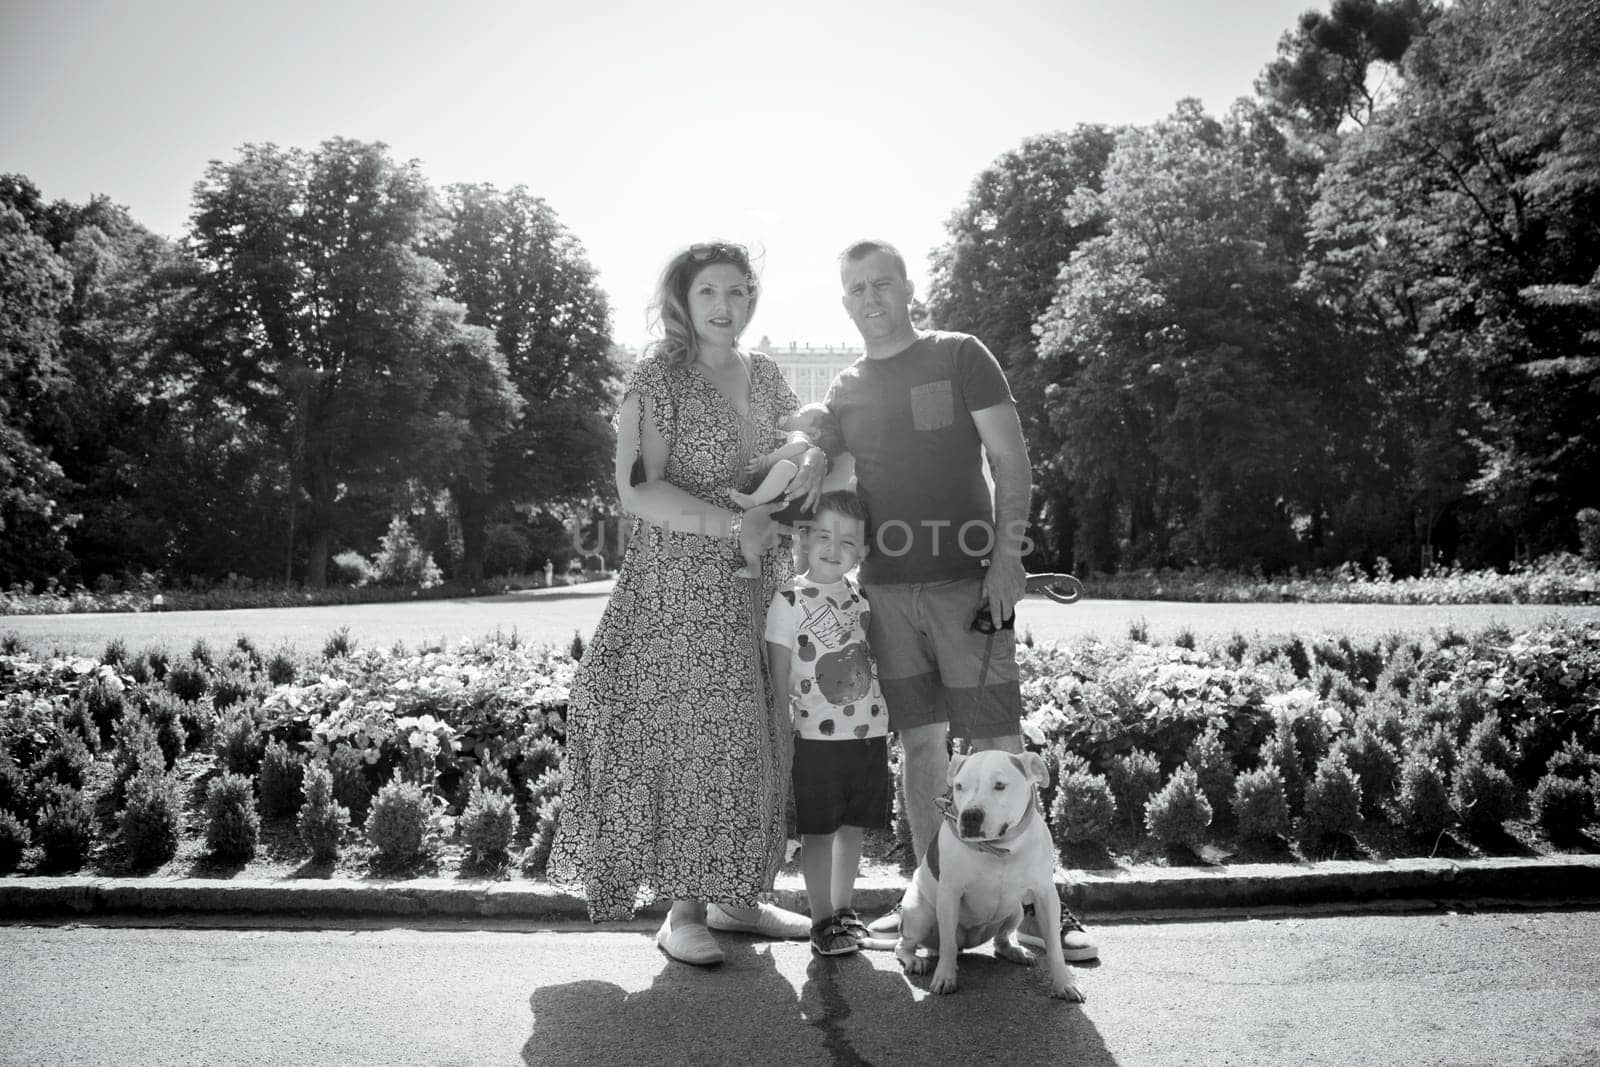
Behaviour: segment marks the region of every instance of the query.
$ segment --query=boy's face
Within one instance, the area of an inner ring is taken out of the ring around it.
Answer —
[[[830,509],[825,509],[817,514],[804,531],[805,572],[811,581],[821,584],[837,582],[866,556],[868,549],[864,524],[861,520],[847,516]]]

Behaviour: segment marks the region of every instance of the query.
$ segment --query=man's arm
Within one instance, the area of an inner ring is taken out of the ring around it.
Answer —
[[[971,414],[986,453],[994,485],[995,541],[984,583],[984,593],[989,602],[992,616],[997,624],[1012,615],[1016,605],[1024,595],[1026,575],[1022,560],[1031,500],[1031,464],[1014,403],[1000,403]]]

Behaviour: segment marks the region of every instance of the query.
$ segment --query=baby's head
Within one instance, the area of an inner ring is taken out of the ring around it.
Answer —
[[[814,444],[822,449],[830,458],[835,457],[845,451],[840,425],[836,417],[823,403],[813,403],[800,408],[796,413],[796,419],[800,428],[810,435]]]
[[[838,581],[865,558],[869,550],[867,529],[868,517],[866,507],[856,493],[848,490],[833,490],[822,494],[811,517],[802,530],[804,565],[803,569],[810,581],[826,584]]]

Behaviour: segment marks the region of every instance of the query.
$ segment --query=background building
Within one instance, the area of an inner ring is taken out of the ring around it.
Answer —
[[[864,350],[859,346],[824,347],[790,342],[787,347],[776,346],[764,335],[753,347],[772,358],[798,397],[801,405],[822,401],[834,376],[861,356]],[[618,390],[640,354],[641,350],[618,345],[613,348],[611,356],[618,378]]]

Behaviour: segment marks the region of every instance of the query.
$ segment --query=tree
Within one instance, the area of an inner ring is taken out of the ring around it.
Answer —
[[[1020,147],[1001,156],[975,179],[964,204],[945,222],[949,240],[933,251],[928,310],[934,327],[971,333],[983,340],[1007,369],[1034,464],[1037,482],[1036,505],[1044,511],[1044,520],[1033,536],[1037,544],[1054,544],[1043,565],[1051,567],[1071,566],[1073,527],[1069,487],[1056,460],[1060,441],[1048,418],[1047,392],[1060,365],[1038,361],[1034,325],[1050,305],[1059,271],[1080,243],[1103,232],[1099,218],[1069,219],[1068,207],[1078,190],[1098,192],[1116,134],[1098,125],[1081,125],[1070,131],[1027,138]]]
[[[1414,37],[1423,32],[1441,10],[1430,0],[1335,0],[1326,14],[1314,9],[1302,13],[1294,31],[1283,35],[1278,44],[1278,56],[1265,70],[1257,84],[1258,94],[1277,108],[1319,131],[1333,132],[1346,120],[1365,127],[1380,105],[1379,89],[1371,84],[1372,68],[1380,64],[1390,71],[1397,67]]]
[[[1313,218],[1316,283],[1415,352],[1423,386],[1453,398],[1459,412],[1453,430],[1470,447],[1468,488],[1481,517],[1465,545],[1473,562],[1495,562],[1571,545],[1574,506],[1600,478],[1600,455],[1595,428],[1600,421],[1600,289],[1600,137],[1597,133],[1594,60],[1600,53],[1593,0],[1544,0],[1518,5],[1505,0],[1470,0],[1451,7],[1406,54],[1403,92],[1362,131],[1349,139],[1325,177]]]
[[[277,437],[290,476],[289,552],[292,561],[298,500],[305,498],[306,582],[315,588],[325,584],[327,561],[342,520],[361,497],[405,495],[414,474],[436,450],[438,431],[455,432],[431,407],[443,365],[451,359],[482,360],[484,348],[459,338],[453,317],[436,299],[439,269],[418,250],[436,216],[436,201],[415,164],[396,165],[382,144],[333,139],[312,153],[248,144],[234,163],[212,162],[196,190],[191,244],[204,269],[201,279],[214,360],[207,369],[213,387]]]
[[[10,177],[0,189],[0,536],[0,582],[35,581],[55,575],[66,561],[65,531],[73,520],[57,503],[65,486],[61,469],[38,439],[37,417],[41,404],[62,377],[59,315],[71,296],[71,279],[65,265],[12,202],[26,200],[32,185]]]
[[[610,333],[609,308],[582,246],[545,202],[520,186],[503,192],[488,184],[460,184],[446,189],[445,227],[427,249],[446,271],[443,291],[466,306],[466,322],[487,331],[516,393],[516,409],[496,409],[507,417],[493,424],[497,431],[472,444],[473,461],[448,483],[461,523],[466,579],[481,580],[486,532],[490,522],[515,507],[573,502],[593,495],[609,483],[614,440],[609,424]]]
[[[1297,561],[1324,522],[1338,483],[1339,457],[1361,436],[1330,416],[1363,409],[1348,390],[1360,388],[1365,376],[1351,370],[1328,315],[1296,290],[1300,244],[1293,164],[1259,110],[1242,104],[1221,123],[1185,100],[1169,120],[1119,136],[1099,195],[1079,194],[1073,217],[1101,216],[1107,232],[1081,244],[1062,273],[1055,301],[1041,324],[1040,357],[1061,362],[1067,379],[1053,393],[1052,419],[1063,440],[1059,460],[1072,481],[1079,518],[1099,534],[1085,549],[1091,568],[1195,562],[1275,568]]]

